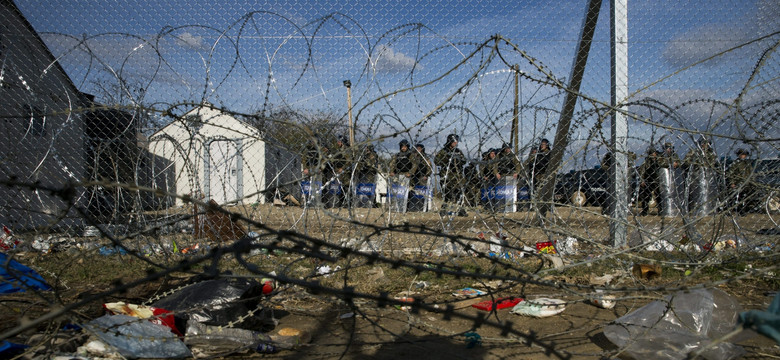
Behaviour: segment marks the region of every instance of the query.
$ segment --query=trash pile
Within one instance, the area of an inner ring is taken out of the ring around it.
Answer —
[[[721,360],[738,358],[745,353],[744,349],[729,342],[714,341],[734,330],[741,307],[735,298],[717,289],[699,289],[689,291],[682,291],[667,296],[662,300],[654,301],[635,311],[618,318],[604,329],[605,336],[616,345],[624,349],[627,354],[637,359],[685,359],[691,351],[703,350],[702,359]]]
[[[220,356],[237,353],[272,353],[284,349],[290,349],[310,341],[310,336],[304,331],[292,328],[279,329],[274,335],[269,333],[278,323],[273,314],[273,310],[264,308],[261,303],[264,297],[273,295],[277,287],[273,279],[265,278],[260,281],[239,277],[221,277],[198,281],[168,292],[146,304],[115,302],[102,304],[106,314],[85,323],[69,325],[61,331],[70,341],[44,347],[38,342],[27,341],[28,345],[5,341],[0,346],[0,357],[4,358],[24,352],[35,357],[67,354],[71,357],[128,358],[179,358]],[[33,270],[0,253],[2,284],[0,294],[5,294],[30,290],[51,290],[42,277]]]

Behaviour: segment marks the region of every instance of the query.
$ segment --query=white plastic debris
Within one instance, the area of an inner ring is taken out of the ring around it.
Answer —
[[[516,314],[540,318],[553,316],[559,314],[565,310],[565,301],[560,299],[546,298],[537,298],[539,299],[528,300],[520,302],[513,308],[511,312]]]
[[[616,304],[615,297],[612,295],[607,295],[603,294],[603,290],[596,290],[596,293],[593,298],[590,299],[591,304],[604,309],[610,309],[614,308]]]
[[[675,249],[674,245],[670,243],[666,240],[661,239],[650,243],[645,246],[647,247],[645,247],[647,251],[665,251],[667,252],[672,251]]]
[[[558,253],[562,255],[573,255],[577,253],[578,249],[578,240],[572,237],[568,237],[564,239],[557,241],[555,246]]]

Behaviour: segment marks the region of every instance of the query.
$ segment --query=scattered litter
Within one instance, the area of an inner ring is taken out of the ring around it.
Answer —
[[[337,272],[341,269],[340,266],[336,266],[336,267],[332,269],[329,265],[321,265],[316,268],[316,270],[318,274],[323,276],[328,277],[333,273]]]
[[[467,288],[463,288],[455,291],[453,295],[457,297],[473,297],[485,295],[487,294],[487,292],[480,290],[468,287]]]
[[[6,294],[18,292],[23,292],[29,290],[51,290],[51,288],[39,274],[32,269],[10,258],[4,253],[0,253],[0,294]]]
[[[0,344],[0,358],[9,359],[14,357],[29,347],[29,346],[21,344],[12,343],[4,339]]]
[[[511,312],[516,314],[540,318],[553,316],[565,311],[565,301],[560,299],[544,298],[537,298],[539,299],[528,300],[519,302],[512,310]]]
[[[598,307],[605,309],[611,309],[615,307],[616,303],[615,296],[611,295],[604,295],[602,290],[596,290],[596,293],[593,298],[590,299],[590,303]]]
[[[308,343],[311,341],[311,337],[310,332],[294,328],[286,327],[279,330],[276,335],[272,335],[270,336],[274,343],[281,347],[281,348],[288,349],[294,348],[296,346]]]
[[[346,319],[354,317],[355,314],[353,312],[350,312],[343,314],[338,318],[342,319]]]
[[[220,278],[218,279],[208,280],[189,285],[151,304],[151,306],[172,311],[177,321],[195,321],[210,325],[225,326],[242,316],[259,307],[259,296],[263,288],[255,281],[243,278]],[[244,321],[241,325],[251,326],[251,318]]]
[[[555,247],[556,251],[562,255],[575,255],[578,251],[578,240],[572,237],[568,237],[564,239],[555,242]]]
[[[171,311],[148,306],[144,305],[128,304],[124,302],[116,302],[112,303],[107,303],[102,306],[112,315],[118,315],[118,314],[130,316],[142,319],[147,319],[153,323],[164,326],[169,328],[178,335],[182,335],[176,326],[174,317]]]
[[[547,254],[555,254],[556,250],[553,242],[549,241],[545,242],[537,242],[536,245],[536,249],[538,253]]]
[[[394,298],[394,300],[407,304],[411,304],[415,302],[415,299],[411,297],[402,297],[398,298]],[[411,305],[395,305],[396,308],[400,310],[406,311],[412,309]]]
[[[126,255],[127,251],[122,247],[118,246],[104,246],[99,249],[99,254],[105,256],[116,255],[114,254]]]
[[[184,343],[190,346],[195,353],[205,355],[223,355],[227,352],[238,352],[250,350],[256,350],[263,345],[268,345],[272,343],[272,339],[267,335],[257,331],[235,328],[231,328],[205,325],[196,321],[188,321]],[[267,346],[263,351],[268,351]]]
[[[759,245],[754,247],[754,250],[758,252],[765,252],[772,251],[773,248],[773,244],[767,243],[765,244]]]
[[[493,234],[491,233],[489,237],[483,232],[478,232],[477,237],[481,240],[488,242],[488,252],[496,254],[503,254],[508,244],[506,235],[500,232]]]
[[[766,311],[756,310],[751,310],[743,312],[739,314],[739,322],[746,328],[750,328],[755,330],[759,333],[773,340],[780,346],[780,296],[775,293],[773,302],[771,303]]]
[[[142,321],[137,318],[125,315],[105,315],[88,323],[85,327],[94,334],[103,342],[116,349],[123,356],[127,358],[179,358],[193,356],[185,344],[178,339],[168,328],[146,321]]]
[[[680,291],[661,300],[656,300],[633,312],[616,319],[614,323],[605,327],[604,334],[609,340],[635,359],[686,359],[689,353],[703,347],[709,348],[701,354],[701,358],[715,360],[736,359],[745,353],[744,349],[731,343],[726,342],[714,343],[713,339],[719,339],[733,330],[741,307],[735,298],[720,290],[697,289],[686,291]],[[741,339],[732,338],[736,343]]]
[[[464,333],[464,335],[466,342],[466,347],[470,349],[471,348],[473,348],[482,344],[482,340],[481,337],[478,333],[474,332],[466,332],[468,333]]]
[[[543,254],[542,256],[549,261],[552,268],[558,269],[563,267],[564,266],[563,259],[557,254],[553,253],[549,253],[547,254]]]
[[[615,276],[611,274],[606,274],[602,276],[596,276],[590,275],[589,281],[591,285],[604,286],[608,284],[613,281]]]
[[[110,359],[115,358],[121,358],[121,355],[112,349],[105,343],[101,341],[97,340],[92,340],[77,349],[77,353],[86,355],[87,354],[93,354]],[[70,357],[67,359],[71,359]]]
[[[7,226],[3,226],[2,229],[3,230],[0,236],[0,250],[10,250],[15,248],[19,245],[19,241],[16,239],[14,237],[11,230]]]
[[[647,280],[651,280],[658,277],[662,274],[662,269],[660,265],[656,264],[634,264],[632,270],[632,274],[637,278]]]
[[[428,282],[426,281],[420,281],[413,284],[416,289],[422,289],[426,288],[430,286]]]
[[[495,308],[497,310],[516,306],[520,302],[524,300],[522,298],[508,297],[505,297],[494,300],[487,300],[470,306],[480,310],[487,311],[491,311]]]
[[[648,243],[644,248],[648,251],[661,251],[670,252],[675,250],[675,246],[668,241],[663,239],[662,239]]]

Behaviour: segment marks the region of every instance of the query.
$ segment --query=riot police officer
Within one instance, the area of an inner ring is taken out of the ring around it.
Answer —
[[[466,163],[466,158],[462,151],[458,148],[459,136],[455,134],[449,134],[446,139],[445,146],[435,155],[434,162],[438,169],[443,194],[444,206],[448,203],[453,205],[457,204],[464,192],[464,178],[463,169]],[[466,215],[461,212],[460,215]]]

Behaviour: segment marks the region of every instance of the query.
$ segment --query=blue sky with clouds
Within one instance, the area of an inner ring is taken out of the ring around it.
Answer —
[[[501,1],[391,1],[369,2],[343,1],[270,1],[258,2],[210,1],[128,2],[68,0],[51,3],[16,0],[19,7],[61,61],[75,83],[86,92],[99,92],[94,84],[122,78],[145,90],[144,104],[207,100],[232,110],[251,113],[285,105],[303,111],[329,111],[346,115],[344,79],[351,79],[357,124],[373,137],[397,134],[436,148],[450,131],[464,135],[464,145],[471,155],[508,140],[513,98],[513,77],[507,65],[518,64],[525,75],[521,80],[521,142],[529,147],[540,137],[552,137],[563,96],[559,89],[542,82],[568,77],[587,1]],[[649,98],[676,106],[691,97],[731,101],[740,93],[764,49],[779,39],[775,36],[704,61],[712,55],[780,30],[780,12],[777,0],[748,1],[629,2],[629,72],[632,100]],[[587,96],[609,103],[609,1],[604,1],[582,91]],[[688,120],[684,127],[697,130],[719,127],[712,106],[691,106],[680,109]],[[663,130],[638,123],[633,126],[635,148],[644,147],[648,136],[663,137]],[[594,119],[583,116],[573,134],[582,144],[593,138]],[[777,80],[771,74],[762,74],[770,83],[752,96],[751,102],[778,95]],[[509,41],[479,48],[495,33]],[[577,110],[586,112],[592,105],[583,103]],[[654,116],[651,111],[640,107],[637,112]],[[677,143],[688,141],[677,135]]]

